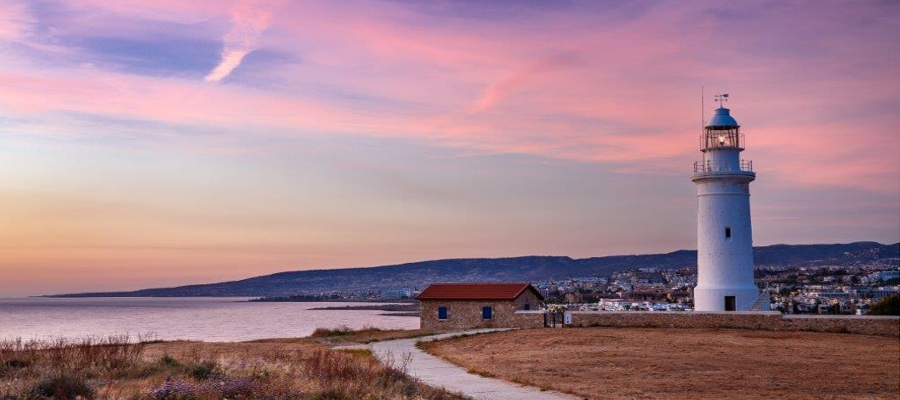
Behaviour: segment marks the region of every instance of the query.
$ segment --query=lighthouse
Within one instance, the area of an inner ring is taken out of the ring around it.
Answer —
[[[698,281],[694,294],[695,311],[748,311],[768,308],[768,302],[760,300],[760,290],[754,285],[753,256],[749,193],[749,185],[755,178],[752,162],[739,157],[745,146],[744,134],[740,132],[740,126],[724,105],[729,95],[723,94],[715,96],[719,106],[705,126],[700,138],[700,149],[703,155],[702,161],[695,162],[692,180],[697,186]]]

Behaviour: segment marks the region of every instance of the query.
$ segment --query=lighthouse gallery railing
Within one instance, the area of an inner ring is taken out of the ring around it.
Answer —
[[[750,160],[741,160],[739,166],[739,170],[736,170],[726,163],[714,162],[710,159],[705,161],[696,161],[694,164],[694,173],[724,172],[753,172],[753,162]]]

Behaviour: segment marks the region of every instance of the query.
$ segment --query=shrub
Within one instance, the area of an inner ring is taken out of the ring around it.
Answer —
[[[31,365],[31,362],[27,360],[17,359],[10,359],[5,362],[4,365],[9,368],[14,369],[18,369],[25,368]]]
[[[79,397],[87,399],[92,399],[94,395],[94,391],[83,378],[78,377],[71,375],[58,375],[44,378],[38,381],[32,389],[31,394],[37,397],[50,398],[57,400],[73,400]]]
[[[169,367],[175,367],[180,366],[180,363],[174,358],[167,354],[165,354],[160,358],[159,363],[161,365]]]
[[[209,361],[205,361],[201,363],[191,366],[188,374],[193,378],[197,380],[207,380],[216,375],[216,371],[217,367],[216,363]]]
[[[59,376],[76,374],[88,378],[103,375],[107,373],[138,364],[145,346],[140,343],[132,343],[127,336],[111,336],[106,338],[93,337],[75,340],[69,339],[37,340],[26,341],[19,339],[7,341],[0,341],[0,368],[11,369],[22,369],[39,374],[47,370],[52,371],[54,376]]]
[[[144,345],[128,343],[126,336],[107,339],[32,341],[22,340],[0,341],[0,400],[63,400],[80,398],[84,400],[104,398],[169,400],[247,400],[251,399],[280,400],[336,400],[351,399],[370,400],[383,399],[460,400],[460,396],[425,386],[403,374],[409,361],[406,357],[392,358],[386,365],[379,362],[366,350],[343,352],[325,349],[322,345],[287,347],[283,345],[234,345],[241,350],[222,351],[223,347],[204,344],[190,345],[176,358],[164,352],[152,358],[142,356]],[[339,327],[335,332],[354,332],[344,338],[354,339],[358,332]]]
[[[346,349],[336,350],[346,354],[352,355],[354,356],[364,358],[370,358],[374,355],[371,350],[367,348],[363,349]]]
[[[335,328],[316,328],[310,337],[323,337],[344,336],[348,335],[354,331],[350,328],[346,326],[342,326]]]
[[[873,305],[870,309],[867,314],[870,315],[900,315],[900,294],[895,294],[885,298]]]
[[[346,326],[340,326],[336,328],[316,328],[310,337],[324,337],[347,336],[353,334],[370,334],[384,331],[382,329],[368,326],[366,326],[361,329],[355,330]]]

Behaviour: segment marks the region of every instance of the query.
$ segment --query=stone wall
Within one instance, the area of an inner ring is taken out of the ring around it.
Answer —
[[[785,315],[781,322],[781,329],[786,330],[831,332],[900,337],[900,317],[894,316],[838,316],[816,315]]]
[[[543,327],[543,313],[539,311],[541,324],[535,326],[534,321],[538,318],[525,314],[517,315],[517,311],[522,310],[527,303],[533,311],[542,303],[531,290],[527,290],[513,301],[498,301],[494,300],[478,301],[436,300],[421,300],[421,329],[436,331],[447,331],[477,328],[504,328],[525,327]],[[482,320],[482,310],[483,306],[493,306],[492,320]],[[438,308],[442,305],[448,307],[448,320],[438,320]]]
[[[892,316],[784,315],[774,311],[760,312],[638,312],[573,311],[567,313],[572,317],[569,326],[584,327],[600,326],[609,327],[691,328],[829,332],[900,337],[900,317]],[[540,328],[544,326],[544,310],[523,311],[526,302],[534,310],[541,303],[531,291],[527,291],[514,301],[422,301],[421,328],[433,331],[448,331],[478,328]],[[438,306],[448,306],[448,320],[437,320]],[[482,310],[484,306],[493,306],[493,319],[482,320]]]
[[[643,327],[666,328],[722,328],[753,329],[768,329],[778,324],[781,317],[780,312],[598,312],[591,312],[571,312],[571,326]]]
[[[526,311],[518,310],[514,314],[511,327],[524,329],[541,328],[545,326],[545,311]]]
[[[812,316],[784,315],[777,312],[628,312],[576,312],[570,312],[572,326],[641,327],[664,328],[718,328],[735,329],[805,331],[848,333],[900,337],[900,317],[890,316],[832,316],[820,315]]]

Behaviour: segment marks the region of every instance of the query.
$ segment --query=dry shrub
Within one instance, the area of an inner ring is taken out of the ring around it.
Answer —
[[[382,329],[368,326],[355,330],[346,326],[341,326],[334,328],[316,328],[310,336],[314,338],[354,335],[361,335],[378,333],[383,331]]]
[[[309,336],[316,339],[320,342],[335,345],[354,343],[371,343],[386,340],[401,339],[425,336],[433,333],[426,330],[385,330],[373,327],[365,327],[355,330],[345,326],[335,328],[318,328]],[[270,340],[265,340],[261,342],[272,341]]]
[[[423,384],[407,375],[406,371],[412,356],[406,353],[398,359],[391,354],[386,355],[384,365],[369,354],[366,358],[362,352],[338,352],[326,350],[313,351],[304,361],[305,372],[326,389],[312,398],[393,399],[429,399],[438,400],[463,398],[458,395],[452,394],[442,389],[436,389]]]
[[[32,400],[55,398],[112,399],[197,400],[241,399],[288,400],[329,399],[418,399],[425,400],[460,399],[462,397],[423,385],[405,374],[407,357],[381,365],[367,350],[347,353],[329,350],[313,340],[300,345],[296,341],[255,343],[162,343],[145,353],[146,346],[141,343],[131,343],[124,337],[72,341],[20,341],[0,342],[0,399]]]
[[[61,339],[49,340],[35,340],[25,341],[21,339],[0,342],[0,378],[10,375],[46,375],[50,371],[58,376],[69,375],[81,375],[87,377],[99,376],[111,371],[135,365],[141,358],[145,345],[140,341],[134,342],[126,335],[101,338],[87,338],[76,340]]]
[[[94,390],[88,384],[84,378],[78,377],[71,375],[57,375],[43,378],[34,385],[27,397],[40,398],[50,398],[58,400],[92,399],[94,396]]]
[[[150,375],[154,371],[141,371],[142,357],[145,346],[140,339],[133,341],[126,335],[101,338],[94,337],[75,340],[65,339],[41,340],[24,340],[20,339],[0,341],[0,390],[0,398],[19,399],[90,399],[95,397],[96,379],[116,379],[138,375]]]
[[[208,380],[215,377],[219,375],[218,366],[215,362],[211,361],[205,361],[188,367],[188,375],[197,380]]]

